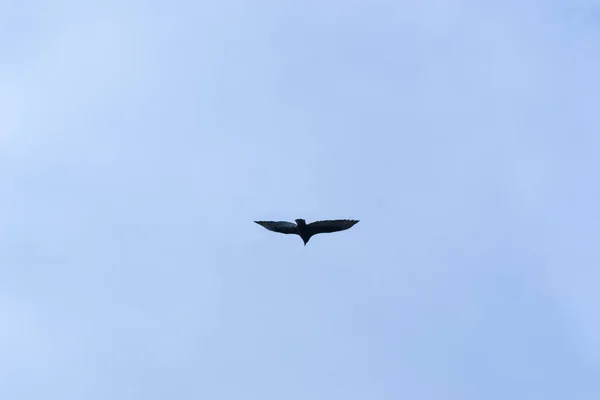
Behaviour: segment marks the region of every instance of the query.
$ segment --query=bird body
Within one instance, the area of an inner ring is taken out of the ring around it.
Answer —
[[[330,220],[316,221],[306,225],[305,219],[296,219],[295,223],[284,221],[253,221],[256,223],[271,231],[286,234],[295,234],[301,237],[305,246],[312,236],[321,233],[329,233],[346,230],[360,221],[356,220],[350,220],[346,219],[336,220]]]

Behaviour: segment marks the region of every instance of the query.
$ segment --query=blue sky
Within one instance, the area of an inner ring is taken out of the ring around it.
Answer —
[[[600,399],[600,206],[600,78],[600,3],[593,1],[317,1],[291,2],[226,0],[222,2],[5,2],[0,8],[0,396],[5,399],[461,399]],[[305,248],[299,238],[270,233],[251,221],[292,219],[355,218],[362,221],[346,233],[315,237]]]

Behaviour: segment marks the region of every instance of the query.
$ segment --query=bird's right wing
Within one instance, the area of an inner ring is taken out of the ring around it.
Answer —
[[[345,230],[350,228],[360,221],[357,220],[348,220],[346,219],[342,220],[329,220],[317,221],[306,225],[312,234],[327,233],[331,233]]]
[[[253,221],[256,223],[271,231],[287,234],[297,234],[297,224],[285,221]]]

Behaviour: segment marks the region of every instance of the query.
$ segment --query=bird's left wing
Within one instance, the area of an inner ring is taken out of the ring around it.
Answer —
[[[271,231],[287,234],[297,234],[297,224],[285,221],[253,221],[256,223]]]
[[[330,220],[318,221],[308,224],[307,227],[312,234],[326,233],[330,233],[345,230],[350,228],[360,221],[354,220],[342,219],[344,220]]]

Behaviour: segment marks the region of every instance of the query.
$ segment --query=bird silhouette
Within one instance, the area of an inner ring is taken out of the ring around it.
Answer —
[[[350,220],[346,219],[334,220],[328,220],[316,221],[306,225],[305,219],[296,219],[295,223],[284,221],[253,221],[271,231],[286,234],[295,234],[301,237],[305,246],[313,235],[324,233],[331,233],[346,230],[350,228],[360,221],[358,220]]]

